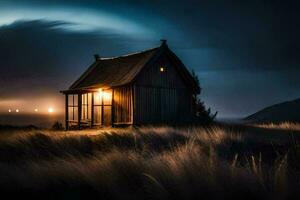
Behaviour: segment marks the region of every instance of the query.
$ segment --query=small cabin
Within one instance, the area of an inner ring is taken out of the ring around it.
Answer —
[[[191,74],[180,60],[169,48],[165,40],[163,40],[161,46],[140,52],[122,56],[110,58],[101,58],[95,54],[95,62],[70,86],[68,90],[61,91],[65,96],[65,122],[66,129],[87,127],[104,126],[142,125],[151,124],[175,124],[189,122],[195,115],[193,100],[193,95],[199,93],[200,89],[195,80]]]

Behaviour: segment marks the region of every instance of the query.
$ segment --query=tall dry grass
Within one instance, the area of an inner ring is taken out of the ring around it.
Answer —
[[[76,131],[71,132],[38,130],[21,132],[20,130],[12,133],[4,132],[0,137],[0,186],[2,194],[8,194],[12,197],[21,195],[33,198],[46,199],[82,199],[91,198],[114,199],[232,199],[236,198],[245,199],[275,199],[296,198],[298,194],[299,182],[299,162],[298,146],[293,142],[289,145],[269,142],[258,137],[252,137],[243,133],[251,130],[237,127],[214,126],[205,128],[193,127],[183,128],[161,127],[153,127]]]
[[[259,124],[255,125],[255,126],[263,128],[272,129],[287,130],[300,131],[300,123],[292,122],[282,122],[280,123],[269,123]]]

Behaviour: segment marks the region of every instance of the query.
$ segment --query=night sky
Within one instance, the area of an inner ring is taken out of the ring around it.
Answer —
[[[195,70],[199,77],[203,90],[201,95],[207,106],[211,107],[213,111],[219,111],[219,117],[243,117],[269,105],[300,97],[300,28],[299,5],[286,1],[254,1],[188,1],[155,1],[151,0],[137,1],[116,0],[104,1],[96,0],[74,1],[60,0],[36,1],[14,0],[6,1],[0,0],[0,112],[4,113],[17,107],[25,112],[30,112],[35,108],[44,109],[50,106],[54,107],[57,112],[62,112],[64,101],[59,91],[68,88],[71,83],[76,80],[93,61],[95,52],[104,57],[121,55],[161,45],[159,39],[167,39],[169,47],[177,54],[188,68]]]

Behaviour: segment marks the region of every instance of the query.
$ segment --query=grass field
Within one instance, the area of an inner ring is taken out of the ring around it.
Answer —
[[[106,199],[258,199],[276,199],[299,198],[300,180],[300,150],[298,142],[300,141],[300,125],[287,123],[276,125],[215,125],[208,127],[187,127],[183,128],[161,127],[151,127],[73,131],[27,130],[19,130],[9,129],[0,131],[0,192],[4,195],[28,197],[42,199],[86,199],[90,197]]]

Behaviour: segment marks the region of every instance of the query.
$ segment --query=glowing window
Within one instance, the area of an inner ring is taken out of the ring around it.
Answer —
[[[160,72],[164,72],[165,70],[165,68],[164,67],[160,67]]]

